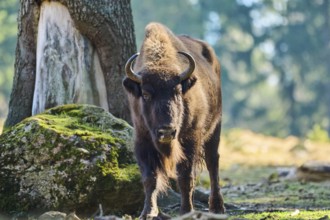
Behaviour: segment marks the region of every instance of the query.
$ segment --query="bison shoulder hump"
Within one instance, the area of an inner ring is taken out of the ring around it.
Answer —
[[[206,60],[208,62],[211,64],[213,64],[215,60],[215,54],[212,48],[205,42],[204,41],[193,38],[187,35],[180,35],[184,38],[188,39],[190,41],[195,42],[192,44],[197,44],[201,54]]]
[[[204,43],[202,45],[202,54],[203,56],[209,63],[213,63],[214,59],[213,61],[213,57],[211,52],[208,46]]]

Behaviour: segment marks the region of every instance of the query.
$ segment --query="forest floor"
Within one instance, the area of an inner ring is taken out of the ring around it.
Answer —
[[[295,137],[289,137],[284,139],[272,137],[254,133],[250,131],[238,130],[233,130],[228,133],[223,135],[221,142],[221,160],[220,158],[222,192],[227,206],[227,213],[230,219],[324,219],[330,219],[330,171],[327,170],[326,180],[315,182],[309,181],[311,174],[298,175],[297,171],[300,166],[309,162],[325,164],[330,165],[330,143],[312,142],[313,141],[299,139]],[[208,188],[208,183],[207,172],[202,172],[197,183]]]
[[[284,139],[259,134],[246,130],[232,130],[227,133],[222,134],[220,152],[221,156],[220,160],[222,193],[226,204],[228,219],[232,220],[237,219],[258,219],[262,220],[283,219],[316,219],[323,220],[330,219],[330,175],[325,176],[329,180],[314,182],[309,180],[307,172],[305,179],[297,176],[297,172],[300,166],[311,161],[330,165],[330,142],[316,142],[305,139],[299,139],[295,137],[288,137]],[[204,170],[199,174],[196,182],[197,188],[206,191],[209,187],[209,180],[207,172]],[[173,209],[172,216],[177,216],[177,210]],[[204,206],[199,210],[207,211]]]

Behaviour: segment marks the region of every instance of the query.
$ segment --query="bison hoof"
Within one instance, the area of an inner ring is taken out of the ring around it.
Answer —
[[[226,210],[224,206],[222,205],[215,207],[210,207],[209,210],[210,212],[220,214],[224,214]]]
[[[221,194],[219,193],[216,194],[211,196],[209,202],[209,211],[213,213],[222,214],[224,214],[226,210],[225,210],[223,198]]]
[[[222,214],[224,214],[226,210],[224,206],[223,202],[218,202],[214,203],[211,203],[209,207],[209,211],[213,213]]]
[[[141,220],[166,220],[171,219],[171,216],[170,216],[164,213],[160,212],[159,213],[157,216],[151,214],[143,215],[142,215],[138,218]]]

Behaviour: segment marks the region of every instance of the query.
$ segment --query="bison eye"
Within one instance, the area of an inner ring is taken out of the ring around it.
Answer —
[[[146,101],[150,101],[151,99],[151,94],[147,92],[143,91],[142,94],[143,99]]]

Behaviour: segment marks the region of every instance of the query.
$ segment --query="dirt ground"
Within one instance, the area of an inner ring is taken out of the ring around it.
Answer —
[[[330,167],[324,172],[329,172],[322,180],[317,182],[309,181],[310,173],[305,173],[303,179],[298,167],[309,162],[324,164],[330,164],[330,143],[321,143],[290,137],[284,139],[272,137],[254,133],[250,131],[238,130],[233,130],[222,136],[221,149],[221,180],[222,190],[227,206],[228,213],[231,219],[239,218],[256,219],[329,219],[330,215]],[[208,188],[207,176],[207,172],[202,172],[198,183]]]

